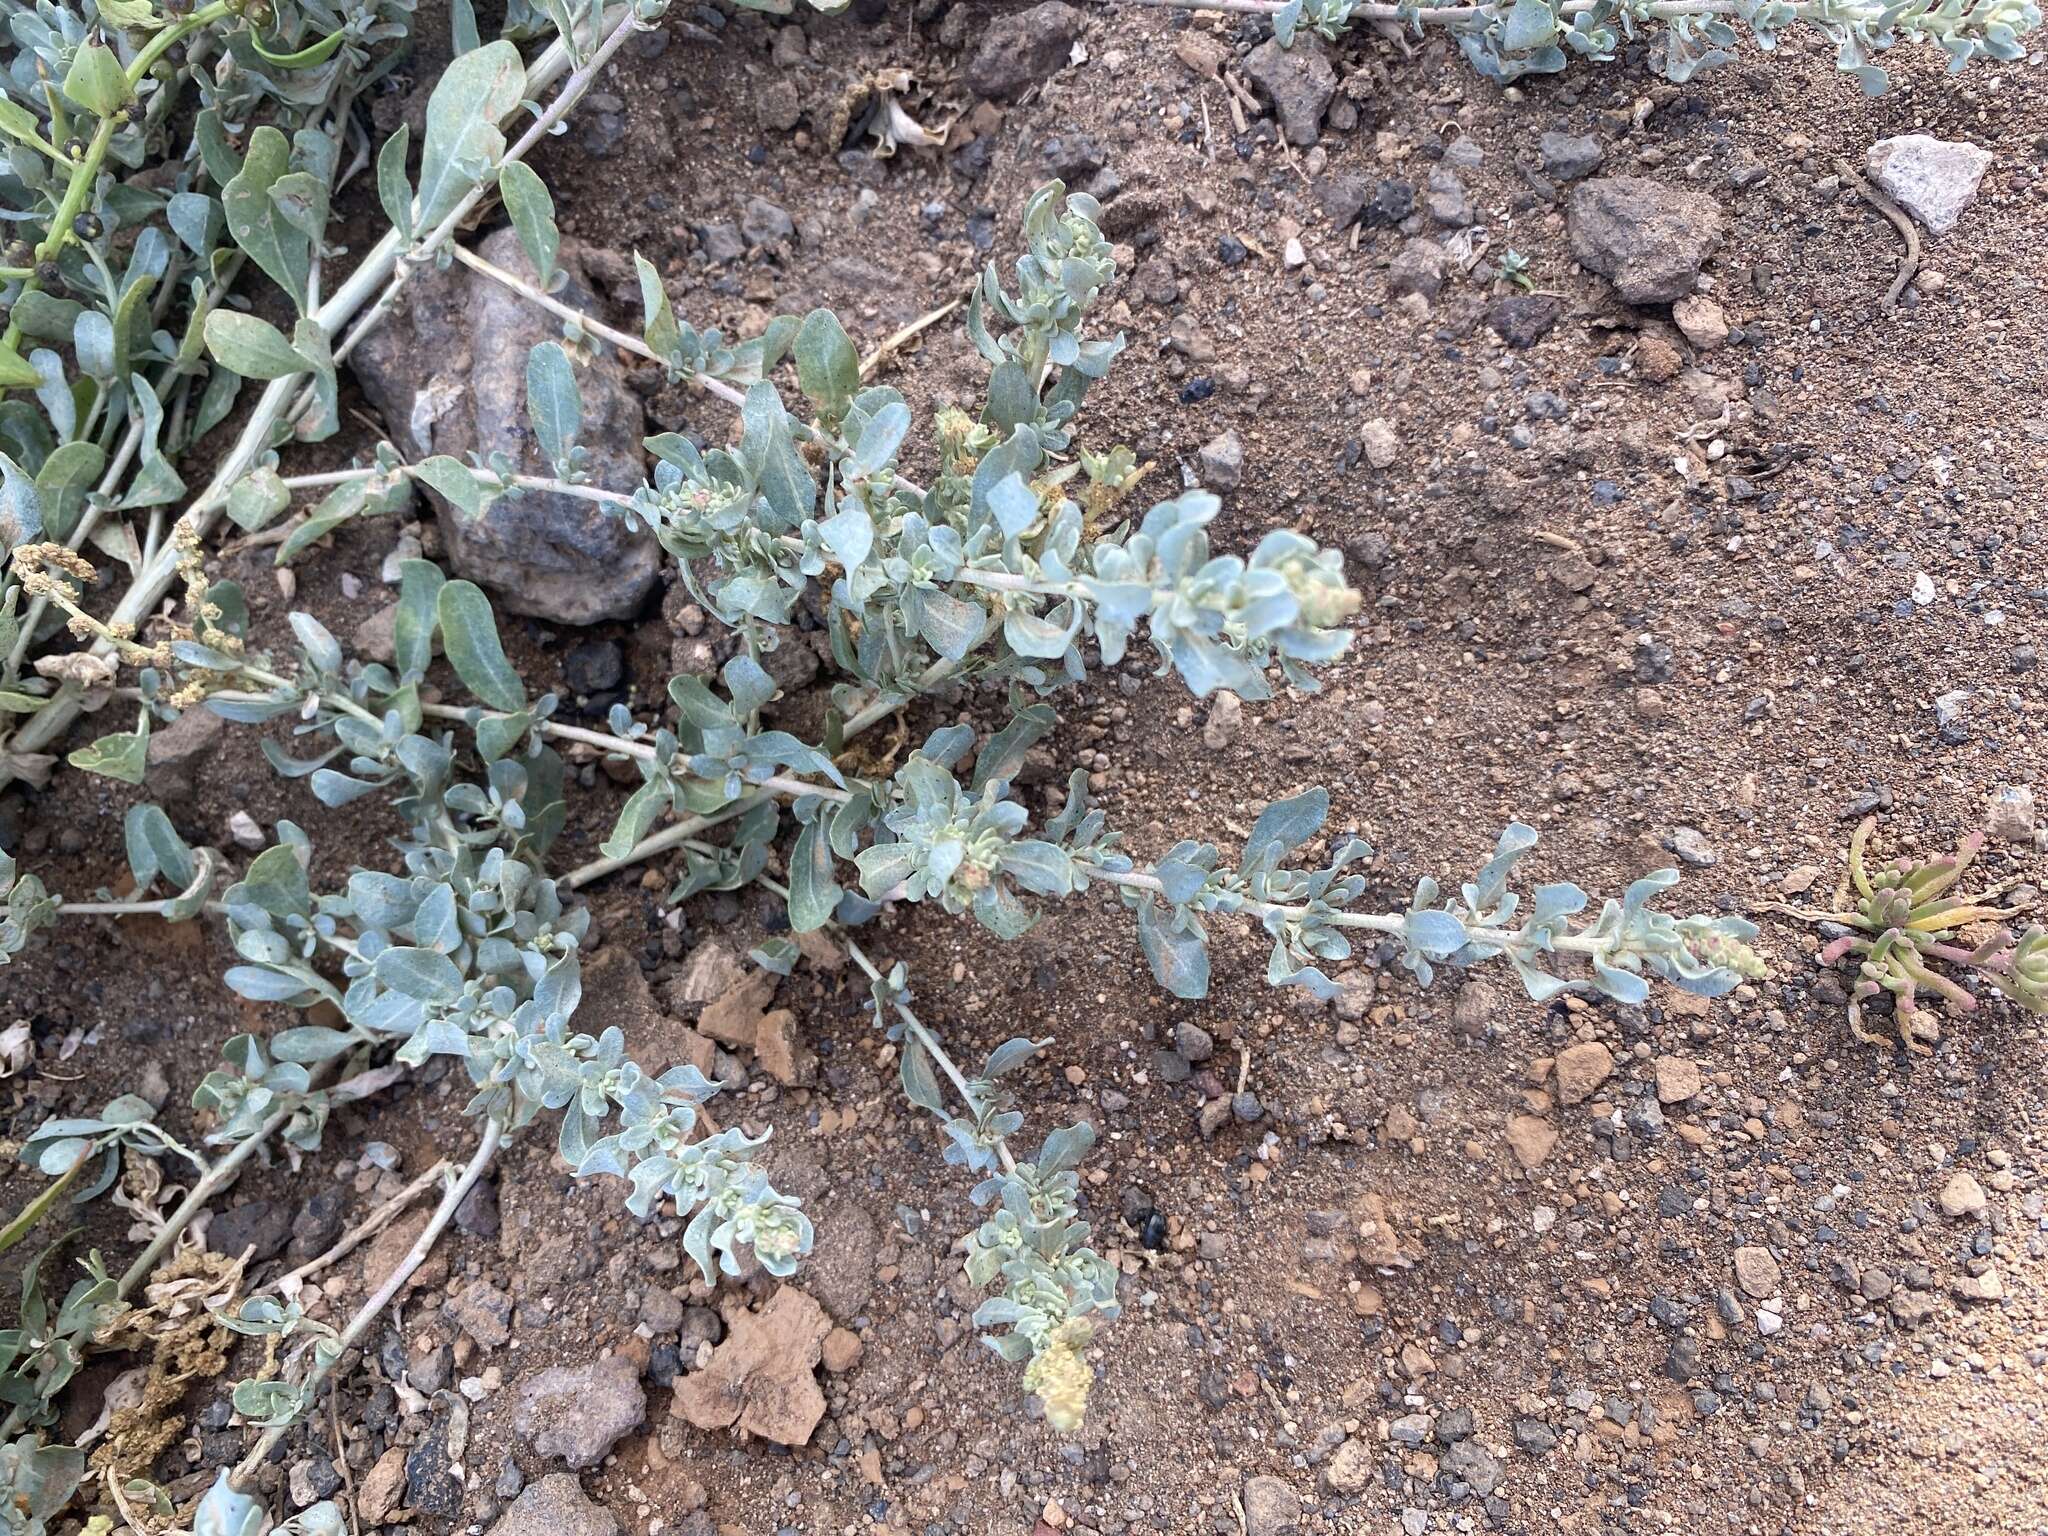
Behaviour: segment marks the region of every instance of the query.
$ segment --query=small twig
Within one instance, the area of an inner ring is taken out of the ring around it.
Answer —
[[[1550,531],[1538,529],[1532,531],[1530,536],[1537,541],[1547,544],[1576,556],[1584,556],[1583,546],[1568,536]]]
[[[966,302],[966,295],[954,297],[942,306],[927,313],[886,338],[862,360],[859,371],[861,380],[868,381],[883,363],[892,361],[903,347],[933,325],[951,315]]]
[[[352,1536],[361,1536],[353,1474],[347,1459],[338,1410],[338,1382],[330,1382],[328,1396],[330,1425],[334,1451],[334,1460],[341,1474]]]
[[[446,1173],[453,1166],[443,1159],[386,1201],[361,1222],[346,1232],[331,1248],[261,1289],[281,1291],[289,1297],[297,1285],[343,1258],[363,1242],[388,1226],[393,1219]]]
[[[1883,302],[1885,309],[1895,309],[1905,286],[1919,270],[1920,242],[1915,222],[1887,195],[1865,179],[1845,160],[1837,159],[1836,166],[1842,178],[1893,225],[1903,240],[1906,248],[1897,271]]]

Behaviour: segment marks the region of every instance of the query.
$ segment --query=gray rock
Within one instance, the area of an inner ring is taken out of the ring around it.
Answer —
[[[291,1235],[294,1214],[281,1203],[258,1199],[241,1204],[214,1216],[207,1232],[207,1247],[225,1256],[239,1256],[246,1250],[253,1249],[251,1263],[260,1263],[273,1257],[283,1250]]]
[[[395,625],[399,605],[395,601],[380,608],[356,626],[350,638],[351,654],[360,660],[388,665],[395,663]],[[438,630],[436,630],[436,647],[438,651]]]
[[[740,224],[741,233],[749,248],[792,240],[795,235],[794,221],[786,210],[756,195],[749,198],[744,208]]]
[[[1533,1457],[1541,1457],[1554,1448],[1558,1438],[1557,1431],[1542,1420],[1524,1418],[1516,1420],[1512,1430],[1518,1448]]]
[[[452,1415],[443,1411],[407,1453],[405,1463],[407,1503],[411,1510],[443,1522],[451,1522],[461,1511],[466,1489],[451,1465],[449,1441],[452,1428]]]
[[[1427,1443],[1433,1437],[1434,1423],[1430,1414],[1418,1412],[1402,1416],[1390,1421],[1387,1432],[1388,1439],[1396,1445],[1408,1448],[1417,1448]]]
[[[1235,489],[1241,481],[1244,458],[1243,443],[1234,431],[1226,431],[1203,446],[1198,455],[1200,479],[1205,487],[1221,494]]]
[[[331,1496],[341,1485],[341,1480],[331,1460],[324,1455],[313,1455],[295,1462],[289,1469],[287,1481],[288,1495],[294,1508],[301,1509]]]
[[[1532,347],[1554,327],[1560,312],[1559,301],[1547,295],[1523,294],[1497,300],[1486,310],[1486,323],[1510,348],[1520,349]]]
[[[1246,1536],[1284,1536],[1297,1530],[1301,1512],[1301,1497],[1284,1481],[1274,1476],[1257,1476],[1246,1481],[1242,1493]]]
[[[1988,151],[1967,142],[1942,140],[1926,134],[1907,134],[1878,141],[1867,151],[1866,165],[1875,184],[1935,235],[1952,230],[1964,210],[1974,202],[1981,179],[1995,157]]]
[[[1327,172],[1315,179],[1312,189],[1320,205],[1334,228],[1342,230],[1358,220],[1372,188],[1365,177],[1353,173]]]
[[[837,1323],[846,1324],[865,1310],[874,1291],[879,1235],[871,1217],[856,1204],[837,1203],[816,1214],[817,1241],[804,1272],[804,1288]]]
[[[483,1279],[476,1279],[442,1305],[443,1314],[486,1351],[498,1349],[509,1341],[512,1301],[507,1294]]]
[[[1407,181],[1397,178],[1384,178],[1378,182],[1364,211],[1364,222],[1370,227],[1394,227],[1399,225],[1413,213],[1416,205],[1416,194],[1413,186]]]
[[[326,1251],[341,1235],[346,1196],[339,1187],[315,1193],[292,1219],[291,1253],[296,1260],[310,1259]]]
[[[1497,1489],[1504,1475],[1503,1463],[1477,1439],[1473,1438],[1458,1441],[1446,1450],[1441,1463],[1442,1470],[1468,1485],[1474,1492],[1482,1496],[1490,1495]]]
[[[1470,196],[1462,181],[1454,172],[1440,168],[1430,172],[1424,202],[1426,211],[1437,224],[1452,228],[1463,228],[1476,222],[1476,213]]]
[[[488,1536],[620,1536],[621,1528],[613,1514],[588,1499],[575,1476],[564,1472],[547,1475],[526,1489],[492,1527]]]
[[[700,247],[708,261],[714,265],[727,265],[739,261],[745,254],[747,244],[738,226],[730,223],[715,223],[699,227],[696,231]]]
[[[1623,301],[1641,305],[1670,303],[1692,292],[1702,264],[1724,236],[1724,219],[1719,205],[1708,195],[1641,177],[1593,179],[1574,191],[1568,212],[1568,230],[1572,253],[1583,266],[1609,277]]]
[[[560,334],[552,316],[496,283],[456,265],[445,272],[422,272],[411,281],[405,311],[371,333],[349,360],[359,382],[407,457],[504,453],[524,472],[546,472],[530,444],[524,381],[531,346]],[[633,617],[656,585],[662,552],[646,529],[634,533],[596,502],[563,496],[530,494],[500,499],[475,521],[435,497],[447,557],[456,574],[490,587],[508,610],[570,625]],[[584,420],[579,440],[589,451],[593,485],[628,493],[644,480],[641,408],[615,352],[605,347],[589,366],[576,370]],[[504,228],[480,248],[486,259],[529,280],[535,275],[513,230]],[[560,264],[570,280],[559,295],[565,303],[594,312],[600,307],[585,281],[577,248],[565,241]]]
[[[456,1208],[454,1219],[458,1229],[469,1235],[487,1239],[496,1239],[500,1232],[501,1218],[496,1174],[488,1174],[474,1185]]]
[[[1701,831],[1694,827],[1682,825],[1674,828],[1664,845],[1685,864],[1694,867],[1709,867],[1718,862],[1718,857]]]
[[[557,1458],[573,1470],[597,1465],[619,1440],[646,1422],[646,1400],[637,1368],[625,1358],[616,1357],[579,1366],[548,1368],[523,1382],[513,1425],[539,1455]]]
[[[210,710],[197,706],[187,709],[169,725],[152,732],[146,751],[146,779],[152,800],[173,808],[191,800],[226,727],[226,721]]]
[[[992,100],[1011,101],[1058,72],[1069,60],[1073,44],[1080,35],[1085,21],[1080,11],[1060,0],[1048,0],[1030,9],[999,17],[987,26],[982,43],[966,67],[964,79],[969,91]]]
[[[1175,1037],[1178,1052],[1189,1062],[1198,1064],[1209,1060],[1214,1056],[1215,1048],[1213,1039],[1209,1032],[1192,1022],[1181,1022],[1176,1026]]]
[[[1389,292],[1396,297],[1410,292],[1434,301],[1442,289],[1449,269],[1449,258],[1441,245],[1425,235],[1407,240],[1388,267]]]
[[[1541,134],[1538,149],[1542,168],[1547,175],[1562,181],[1580,180],[1595,173],[1604,162],[1604,149],[1599,140],[1590,135],[1577,135],[1552,131]]]
[[[1270,39],[1253,49],[1244,62],[1244,74],[1271,104],[1278,118],[1284,136],[1290,144],[1302,147],[1313,146],[1318,140],[1322,116],[1336,90],[1336,75],[1322,47],[1312,39],[1302,37],[1289,49]]]

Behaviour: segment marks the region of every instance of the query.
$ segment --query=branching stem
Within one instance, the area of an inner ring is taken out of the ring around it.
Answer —
[[[459,1176],[452,1182],[406,1255],[340,1332],[331,1360],[336,1362],[360,1341],[372,1322],[387,1308],[422,1264],[468,1194],[489,1165],[501,1142],[504,1125],[494,1116],[487,1120],[477,1149]],[[250,1479],[291,1426],[281,1425],[267,1429],[233,1472],[230,1482],[245,1493]],[[303,1397],[310,1401],[332,1366],[317,1357],[301,1387]]]

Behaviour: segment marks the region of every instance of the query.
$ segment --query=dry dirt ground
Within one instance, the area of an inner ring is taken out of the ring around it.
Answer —
[[[2048,156],[2038,65],[1944,75],[1930,58],[1901,60],[1892,95],[1867,101],[1806,38],[1674,88],[1632,61],[1499,91],[1443,47],[1356,37],[1333,52],[1351,125],[1294,149],[1176,56],[1186,31],[1248,47],[1258,29],[1134,8],[1089,7],[1079,58],[1019,103],[965,117],[954,150],[874,159],[830,141],[840,94],[879,67],[913,70],[928,121],[975,107],[958,80],[990,9],[922,17],[903,6],[879,22],[690,15],[619,64],[582,124],[541,158],[568,232],[602,252],[647,254],[695,323],[737,326],[831,302],[866,346],[960,291],[987,255],[1010,260],[1021,201],[1054,168],[1117,182],[1105,222],[1130,255],[1109,318],[1131,345],[1084,415],[1089,442],[1131,441],[1168,490],[1227,429],[1244,447],[1218,540],[1236,549],[1278,524],[1344,547],[1367,600],[1354,649],[1323,694],[1215,711],[1133,665],[1064,695],[1055,757],[1085,763],[1140,857],[1197,834],[1231,849],[1265,799],[1327,784],[1334,828],[1369,836],[1389,901],[1425,872],[1465,878],[1510,817],[1542,830],[1532,873],[1608,892],[1687,845],[1686,905],[1751,911],[1801,882],[1832,891],[1859,806],[1882,805],[1881,844],[1932,852],[1979,824],[1996,785],[2047,785],[2038,650],[2048,618],[2042,377]],[[977,1220],[843,976],[802,970],[782,988],[824,1070],[812,1091],[755,1082],[726,1112],[776,1132],[769,1164],[818,1214],[818,1255],[796,1281],[862,1342],[807,1447],[698,1431],[669,1411],[670,1386],[745,1293],[693,1282],[672,1220],[634,1224],[611,1185],[571,1183],[541,1134],[503,1157],[492,1214],[471,1212],[327,1413],[280,1452],[277,1485],[360,1493],[393,1446],[413,1472],[382,1518],[428,1531],[487,1528],[522,1483],[562,1469],[514,1430],[520,1384],[541,1368],[612,1356],[645,1366],[646,1417],[581,1484],[627,1531],[1015,1533],[2048,1531],[2044,1031],[2009,1004],[1950,1019],[1931,1057],[1859,1043],[1810,929],[1764,918],[1771,978],[1720,1002],[1535,1006],[1493,976],[1421,992],[1397,970],[1360,965],[1341,1010],[1269,991],[1255,934],[1220,942],[1212,997],[1178,1003],[1150,983],[1122,909],[1090,896],[1009,946],[933,912],[885,918],[872,947],[911,964],[921,1013],[970,1059],[1014,1032],[1057,1039],[1021,1086],[1033,1127],[1087,1115],[1103,1133],[1086,1185],[1100,1244],[1126,1276],[1084,1434],[1055,1438],[975,1334],[953,1244]],[[70,923],[0,978],[0,1012],[34,1021],[39,1069],[9,1083],[12,1134],[160,1075],[173,1121],[227,1034],[286,1022],[228,997],[217,933]],[[1547,128],[1598,135],[1608,171],[1692,185],[1720,201],[1730,234],[1706,270],[1735,334],[1708,353],[1574,265],[1534,145]],[[1387,292],[1399,231],[1331,229],[1316,184],[1335,172],[1424,183],[1453,144],[1493,252],[1518,249],[1562,318],[1533,349],[1508,351],[1480,321],[1491,255],[1420,310]],[[468,1141],[455,1084],[432,1075],[336,1122],[320,1155],[248,1178],[241,1220],[357,1219],[387,1187]],[[1900,253],[1893,229],[1830,178],[1880,136],[1917,130],[1974,140],[1997,155],[1980,195],[1896,312],[1878,307]],[[674,926],[630,874],[592,889],[606,1004],[664,1028],[666,987],[699,944],[758,932],[758,900],[702,899]],[[231,734],[175,809],[180,827],[215,842],[231,810],[304,824],[334,877],[396,830],[372,809],[325,813]],[[42,798],[5,801],[6,840],[63,892],[115,881],[124,793],[72,773]],[[390,525],[355,528],[302,566],[296,600],[343,634],[375,608]],[[190,1488],[245,1445],[217,1382],[194,1382],[158,1478]],[[920,412],[979,386],[971,347],[941,324],[892,375]],[[672,636],[658,615],[612,629],[637,697],[659,694]],[[789,213],[797,234],[719,266],[705,251],[756,197]],[[441,1310],[476,1281],[510,1298],[509,1338],[485,1349]],[[601,775],[573,801],[563,865],[591,857],[623,794]],[[1553,1058],[1597,1040],[1614,1066],[1580,1103],[1560,1104]],[[573,637],[522,624],[512,642],[531,682],[553,684]],[[725,434],[716,401],[650,391],[650,423]],[[228,559],[274,633],[285,609],[261,551]],[[1244,1077],[1260,1115],[1201,1134],[1200,1104]],[[1987,854],[1988,877],[2042,883],[2042,853],[2021,841]],[[377,1248],[335,1271],[330,1316],[364,1294]],[[1735,1252],[1752,1248],[1772,1317],[1737,1283]],[[1960,1170],[1985,1199],[1952,1217],[1938,1199]],[[300,455],[295,468],[328,468],[368,435]]]

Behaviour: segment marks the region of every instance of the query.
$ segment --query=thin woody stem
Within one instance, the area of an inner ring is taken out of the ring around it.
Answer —
[[[408,1252],[340,1333],[332,1359],[337,1361],[358,1342],[374,1320],[387,1308],[422,1264],[463,1201],[493,1159],[503,1135],[503,1123],[494,1116],[487,1120],[479,1145],[461,1175],[452,1182]],[[281,1425],[268,1429],[236,1467],[230,1480],[240,1491],[247,1492],[248,1480],[292,1426]],[[332,1367],[332,1363],[322,1364],[317,1360],[300,1387],[309,1400]]]

